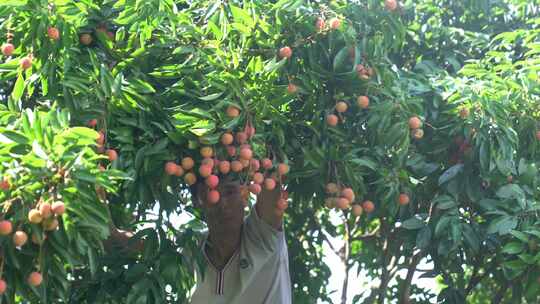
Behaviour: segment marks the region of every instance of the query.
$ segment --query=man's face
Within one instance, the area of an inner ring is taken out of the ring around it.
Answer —
[[[215,204],[211,204],[207,202],[206,198],[209,190],[207,186],[202,184],[199,185],[199,199],[207,218],[208,222],[231,225],[231,228],[239,226],[243,223],[244,215],[244,202],[242,198],[240,183],[237,181],[222,179],[219,184],[217,190],[220,194],[220,200]]]

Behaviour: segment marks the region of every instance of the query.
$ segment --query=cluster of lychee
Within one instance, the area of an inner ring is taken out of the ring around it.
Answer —
[[[352,188],[348,187],[344,187],[332,182],[331,182],[326,185],[325,189],[328,196],[325,200],[325,204],[327,208],[331,209],[336,208],[342,210],[350,209],[352,205],[352,212],[354,216],[361,216],[362,212],[370,213],[374,211],[375,207],[374,203],[372,201],[368,200],[363,201],[361,204],[355,202],[355,194]]]
[[[13,35],[9,32],[7,40],[0,48],[3,55],[8,57],[13,55],[14,51],[15,51],[15,47],[12,42]],[[29,54],[20,60],[19,64],[22,70],[28,70],[32,65],[33,55]],[[58,41],[60,38],[60,34],[59,30],[55,27],[47,27],[47,34],[48,38],[54,41]]]
[[[174,161],[165,162],[164,170],[168,175],[182,177],[185,183],[190,186],[195,184],[198,179],[203,179],[209,190],[207,194],[206,201],[211,204],[217,204],[220,200],[220,194],[217,188],[220,181],[220,176],[224,177],[229,174],[236,174],[244,177],[244,182],[241,187],[242,196],[246,202],[250,192],[255,195],[261,193],[262,189],[273,190],[284,181],[285,177],[289,170],[289,166],[285,163],[275,163],[269,158],[257,159],[249,142],[255,134],[255,129],[248,120],[243,130],[234,134],[228,131],[223,133],[220,139],[221,147],[202,146],[199,151],[201,158],[200,162],[196,164],[197,157],[186,156],[182,158],[179,164]],[[284,211],[288,205],[287,201],[288,195],[286,191],[282,190],[281,197],[277,203],[276,207],[278,211]],[[226,110],[226,115],[232,119],[240,115],[240,109],[231,105]]]
[[[327,115],[326,118],[326,122],[328,126],[334,127],[338,124],[340,116],[344,113],[349,109],[347,102],[343,101],[338,101],[335,106],[334,109],[337,114],[332,113]],[[369,106],[369,97],[363,95],[357,97],[356,102],[359,108],[363,109],[367,109]]]
[[[106,154],[108,158],[111,162],[116,160],[118,158],[118,154],[116,150],[111,148],[107,149],[105,147],[105,143],[106,139],[105,132],[104,130],[100,130],[99,132],[98,130],[98,138],[96,139],[97,147],[97,152],[99,153]],[[91,128],[96,128],[98,123],[98,120],[94,118],[95,119],[91,119],[87,122],[87,126]],[[104,168],[100,166],[100,170],[104,170]]]
[[[43,231],[48,232],[55,231],[59,225],[58,217],[65,213],[65,204],[61,201],[56,201],[52,203],[40,200],[33,209],[30,210],[27,215],[27,219],[30,224],[40,225]],[[7,219],[4,219],[0,221],[0,236],[5,237],[11,237],[13,243],[15,247],[20,248],[24,246],[28,240],[28,235],[24,230],[17,228],[15,232],[13,222]],[[34,271],[27,278],[28,284],[35,287],[40,285],[42,281],[42,277],[41,273]],[[7,178],[3,178],[0,182],[0,190],[5,191],[9,191],[11,187],[11,184]],[[32,242],[38,245],[48,236],[44,233],[40,239],[36,233],[33,233],[31,238]],[[7,288],[6,280],[0,279],[0,294],[4,294]]]
[[[410,118],[408,122],[412,137],[416,139],[420,139],[424,136],[424,132],[422,128],[422,122],[420,118],[416,116],[414,116]]]

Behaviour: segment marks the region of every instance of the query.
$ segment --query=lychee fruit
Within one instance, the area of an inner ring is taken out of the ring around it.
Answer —
[[[39,286],[42,282],[43,279],[41,274],[38,272],[31,272],[27,279],[28,284],[34,287],[35,287]]]
[[[0,235],[9,235],[12,231],[13,228],[12,225],[11,221],[7,220],[3,220],[1,221],[0,222]]]
[[[16,231],[13,236],[13,242],[16,247],[20,247],[24,245],[28,240],[28,235],[23,231]]]
[[[2,44],[1,51],[4,56],[11,56],[13,54],[14,50],[15,49],[13,44],[9,43]]]
[[[285,58],[289,59],[292,55],[292,49],[290,47],[286,46],[284,47],[282,47],[279,51],[279,55],[281,58]]]
[[[326,121],[329,126],[334,127],[338,124],[338,117],[334,114],[330,114],[326,116]]]
[[[57,215],[60,216],[64,214],[65,212],[65,205],[64,203],[60,201],[57,201],[53,203],[51,207],[52,207],[52,211]]]

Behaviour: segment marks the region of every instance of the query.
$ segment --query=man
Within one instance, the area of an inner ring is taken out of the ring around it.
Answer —
[[[289,273],[287,248],[283,228],[283,211],[278,210],[276,206],[281,194],[279,187],[271,191],[264,190],[258,195],[256,204],[244,220],[244,207],[246,203],[241,194],[241,188],[239,182],[225,179],[219,184],[220,200],[215,204],[209,204],[205,199],[209,188],[203,183],[198,183],[192,190],[194,203],[199,205],[203,208],[208,228],[208,234],[203,243],[201,249],[207,261],[204,276],[198,275],[198,283],[192,298],[191,304],[291,304],[291,286]]]

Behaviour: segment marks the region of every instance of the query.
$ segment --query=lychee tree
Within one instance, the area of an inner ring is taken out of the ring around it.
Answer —
[[[3,209],[0,220],[0,292],[7,303],[31,302],[104,303],[186,303],[194,283],[194,268],[203,265],[197,241],[205,225],[201,212],[190,202],[190,185],[201,179],[212,189],[226,176],[241,180],[245,196],[276,187],[283,189],[277,212],[285,212],[295,304],[330,300],[327,285],[331,270],[323,261],[323,243],[341,237],[345,246],[336,249],[346,270],[341,303],[429,302],[434,295],[411,282],[415,273],[437,278],[442,286],[438,301],[459,304],[483,294],[482,286],[494,287],[493,301],[538,300],[538,198],[537,165],[538,129],[537,22],[522,30],[505,34],[499,27],[489,50],[467,52],[456,60],[460,75],[449,74],[438,68],[447,51],[431,39],[428,30],[421,46],[413,45],[419,19],[435,20],[434,3],[455,7],[451,1],[421,1],[417,4],[375,0],[320,3],[297,1],[50,1],[8,0],[0,5],[1,62],[0,67],[0,201]],[[347,285],[349,270],[355,264],[379,285],[370,288]],[[466,57],[486,53],[486,58],[460,68]],[[218,204],[219,191],[209,190],[207,200]],[[174,220],[180,214],[193,216],[191,220],[181,224]],[[447,26],[436,36],[451,41]],[[347,300],[347,288],[355,289],[356,297]],[[476,16],[468,12],[466,24],[474,23]],[[510,281],[524,282],[520,287],[510,287]],[[434,63],[421,62],[430,53]],[[472,13],[476,7],[456,6]],[[419,263],[431,265],[429,270],[418,268]]]

